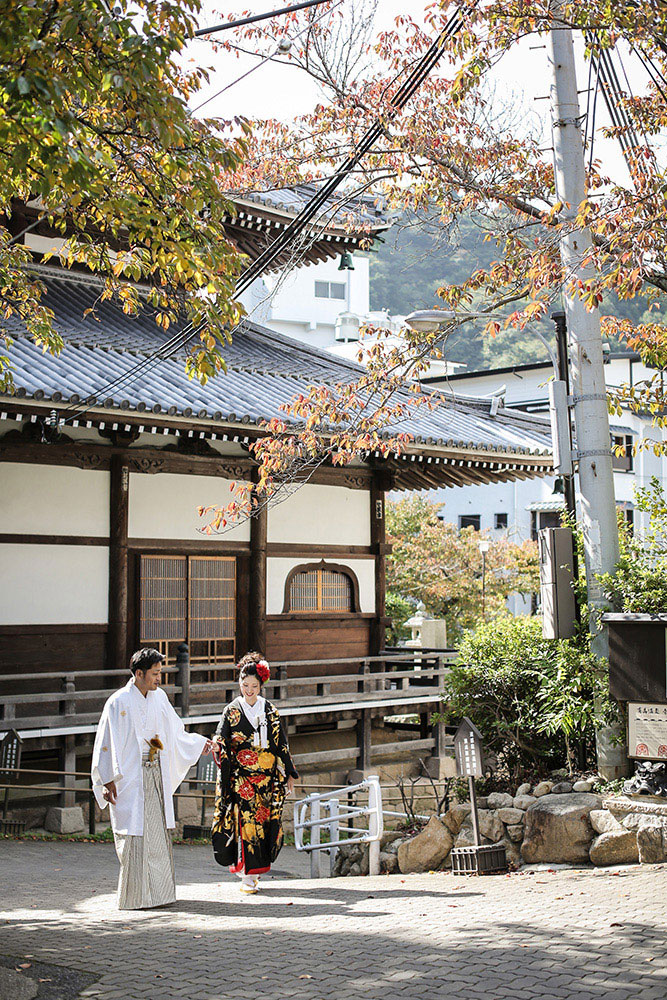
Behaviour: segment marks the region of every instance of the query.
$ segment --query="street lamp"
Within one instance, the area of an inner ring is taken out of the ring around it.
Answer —
[[[420,333],[433,333],[438,331],[445,325],[459,318],[455,312],[450,310],[427,309],[413,311],[405,319],[405,323],[412,329]]]
[[[478,547],[482,557],[482,619],[485,620],[485,597],[486,588],[485,584],[486,572],[486,555],[490,548],[490,541],[486,538],[480,538],[478,542]]]

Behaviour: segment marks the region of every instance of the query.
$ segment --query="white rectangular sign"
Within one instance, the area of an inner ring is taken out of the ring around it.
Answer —
[[[629,758],[656,760],[667,760],[667,704],[628,703],[628,754]]]

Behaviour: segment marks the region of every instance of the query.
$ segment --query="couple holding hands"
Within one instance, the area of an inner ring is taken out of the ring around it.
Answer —
[[[129,682],[107,700],[98,726],[92,761],[93,790],[101,808],[108,803],[120,869],[118,905],[121,910],[164,906],[176,901],[171,837],[168,831],[175,827],[173,794],[201,754],[212,752],[218,768],[212,838],[215,860],[241,878],[240,891],[256,894],[260,875],[269,871],[283,844],[282,817],[285,795],[292,792],[297,773],[290,755],[286,734],[276,708],[262,696],[263,685],[270,679],[270,666],[259,653],[249,652],[238,662],[240,695],[224,708],[213,740],[187,731],[160,686],[164,656],[156,649],[141,649],[131,657]]]

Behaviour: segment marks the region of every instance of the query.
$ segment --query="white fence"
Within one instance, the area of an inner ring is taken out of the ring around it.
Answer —
[[[320,856],[323,851],[329,852],[330,870],[332,872],[339,846],[357,843],[369,843],[369,875],[380,874],[380,842],[383,832],[383,819],[382,796],[379,777],[373,775],[356,785],[343,787],[330,792],[319,794],[314,793],[296,803],[294,813],[295,843],[297,850],[309,852],[311,860],[311,877],[320,878]],[[367,797],[367,804],[360,804],[357,799]],[[304,841],[304,833],[309,833],[309,842]],[[326,838],[321,837],[324,830],[327,834]],[[359,821],[365,826],[356,826]]]

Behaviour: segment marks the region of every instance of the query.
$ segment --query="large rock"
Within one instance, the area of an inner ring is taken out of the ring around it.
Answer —
[[[518,843],[522,841],[524,834],[524,824],[517,824],[515,825],[508,825],[506,829],[509,840],[515,843]]]
[[[639,857],[636,833],[624,829],[619,825],[618,829],[602,833],[593,841],[590,850],[590,861],[597,866],[636,863]]]
[[[471,814],[471,805],[468,801],[464,803],[456,803],[449,809],[442,819],[442,821],[450,831],[455,838],[457,836],[465,820]]]
[[[496,812],[488,810],[479,810],[478,815],[480,835],[487,840],[492,843],[499,841],[503,835],[503,825]]]
[[[391,831],[385,831],[382,836],[380,842],[380,851],[386,851],[388,847],[398,840],[405,839],[405,831],[393,830]]]
[[[83,813],[81,807],[77,806],[69,807],[51,807],[46,814],[45,823],[45,829],[51,832],[65,835],[82,832],[85,827]]]
[[[504,836],[498,843],[492,846],[503,847],[505,848],[506,857],[508,862],[516,867],[521,865],[521,860],[520,848],[518,844],[513,842],[508,838]]]
[[[599,808],[601,801],[599,796],[588,793],[573,793],[569,795],[543,795],[526,811],[524,838],[521,854],[526,862],[548,862],[557,863],[588,862],[590,845],[593,835],[593,830],[588,817],[591,810]]]
[[[620,822],[612,813],[605,809],[596,809],[589,812],[589,820],[595,832],[601,834],[622,830],[623,828]]]
[[[462,825],[458,834],[457,834],[454,846],[458,848],[472,846],[475,844],[471,817],[467,817]]]
[[[389,874],[398,873],[399,870],[398,861],[396,854],[384,852],[380,852],[380,862],[381,872]]]
[[[506,793],[493,792],[487,798],[487,804],[489,809],[496,809],[506,807],[511,807],[513,804],[513,796]]]
[[[513,801],[513,808],[522,810],[523,811],[527,810],[537,800],[535,796],[526,794],[522,795],[517,794]]]
[[[629,830],[636,830],[648,828],[656,828],[667,829],[667,816],[658,815],[649,813],[631,813],[624,816],[621,822],[623,827]]]
[[[525,812],[519,809],[511,807],[499,809],[497,814],[502,823],[509,825],[513,825],[523,823],[525,818]]]
[[[431,871],[441,866],[453,846],[453,838],[451,832],[440,820],[433,816],[423,830],[411,840],[401,844],[398,850],[398,862],[401,873],[415,873]]]
[[[571,783],[566,781],[562,781],[554,784],[551,790],[551,794],[568,794],[573,791],[573,787]]]
[[[639,861],[644,864],[653,864],[662,862],[665,858],[665,853],[663,835],[663,830],[658,826],[644,826],[637,830],[636,837]]]

